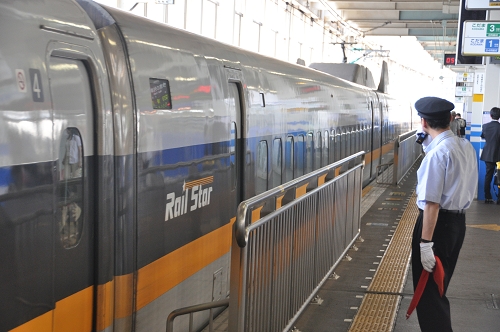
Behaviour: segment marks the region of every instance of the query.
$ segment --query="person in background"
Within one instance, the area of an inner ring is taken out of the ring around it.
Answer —
[[[494,178],[494,183],[496,183],[498,196],[497,201],[497,205],[500,205],[500,162],[499,160],[496,164],[497,169],[496,174],[496,182]]]
[[[458,120],[459,128],[459,137],[465,137],[466,122],[465,119],[461,118],[461,114],[459,113],[457,113],[455,119]]]
[[[424,148],[425,156],[417,172],[418,185],[416,189],[419,212],[413,233],[412,242],[412,270],[414,289],[416,288],[423,269],[432,273],[436,263],[435,256],[440,257],[444,270],[444,296],[440,296],[438,288],[433,278],[429,278],[416,309],[421,331],[427,332],[431,331],[447,332],[452,330],[450,311],[450,304],[446,296],[446,292],[453,274],[464,239],[466,230],[465,221],[465,210],[469,207],[475,196],[477,185],[478,172],[476,152],[469,141],[458,137],[451,132],[450,125],[452,118],[450,112],[454,107],[453,103],[437,97],[426,97],[418,100],[414,105],[421,119],[422,130],[432,138]]]
[[[66,138],[65,145],[63,150],[64,154],[62,161],[63,167],[63,179],[68,179],[72,178],[81,177],[83,153],[82,152],[82,142],[78,132],[76,128],[66,128],[65,135],[66,133]]]
[[[481,138],[486,140],[482,151],[480,159],[485,162],[486,168],[486,172],[484,180],[484,184],[485,204],[494,204],[492,197],[491,190],[491,183],[495,169],[496,162],[500,161],[500,124],[498,120],[500,117],[500,108],[494,106],[490,111],[491,122],[484,124],[482,128]],[[500,198],[496,201],[499,205]]]
[[[459,124],[457,120],[456,119],[456,112],[452,111],[451,114],[451,120],[449,125],[451,130],[453,134],[458,136],[459,130]]]

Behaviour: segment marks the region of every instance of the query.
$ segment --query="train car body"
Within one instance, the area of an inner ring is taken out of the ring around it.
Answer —
[[[391,161],[392,143],[397,136],[411,129],[412,108],[387,95],[308,68],[268,58],[89,1],[55,0],[0,2],[0,243],[0,330],[31,331],[163,331],[168,313],[178,308],[229,297],[229,261],[232,224],[239,202],[358,151],[367,150],[364,185],[376,176],[376,166]],[[194,323],[202,327],[208,314],[197,314]]]

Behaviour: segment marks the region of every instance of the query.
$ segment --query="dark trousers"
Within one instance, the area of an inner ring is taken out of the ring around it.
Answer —
[[[446,296],[446,292],[455,268],[465,235],[465,214],[447,213],[440,211],[438,217],[432,240],[434,243],[434,254],[439,257],[443,265],[445,274],[444,287],[445,292],[441,298],[436,284],[430,275],[421,298],[416,308],[419,324],[422,332],[445,332],[452,331],[449,301]],[[423,269],[420,257],[420,240],[422,231],[423,213],[421,210],[414,228],[412,243],[412,271],[414,290],[416,289],[421,274]]]
[[[490,162],[484,161],[486,165],[486,172],[484,185],[484,189],[485,199],[492,199],[491,190],[491,184],[494,172],[496,167],[496,163],[494,162]]]

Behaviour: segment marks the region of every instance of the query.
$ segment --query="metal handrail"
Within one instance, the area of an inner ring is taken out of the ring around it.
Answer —
[[[381,184],[398,185],[414,164],[418,159],[422,152],[420,145],[415,143],[416,130],[413,130],[400,135],[398,137],[394,142],[394,158],[392,163],[377,165],[377,183]],[[390,172],[387,176],[386,171],[384,171],[383,180],[379,180],[380,170],[389,168],[393,164],[392,173],[392,179]]]
[[[193,331],[192,327],[193,325],[193,313],[208,310],[210,310],[209,319],[209,331],[214,331],[212,326],[213,320],[212,309],[220,307],[229,307],[229,298],[227,299],[201,304],[186,307],[177,309],[171,312],[168,317],[167,320],[166,332],[173,332],[173,327],[174,319],[179,316],[188,314],[190,315],[189,326],[189,332]]]
[[[271,331],[284,331],[290,328],[347,252],[359,235],[361,195],[364,161],[364,152],[360,152],[252,198],[240,204],[234,228],[231,255],[231,263],[229,321],[229,332]],[[255,211],[260,211],[264,204],[274,199],[278,207],[258,220],[251,220]],[[299,197],[282,206],[276,202],[287,195],[293,188]],[[312,183],[318,186],[303,194],[305,185]]]
[[[393,171],[393,181],[395,185],[399,184],[399,183],[404,177],[408,172],[421,154],[422,150],[421,145],[415,143],[416,129],[403,134],[399,136],[395,143],[394,150],[394,162],[395,168]]]

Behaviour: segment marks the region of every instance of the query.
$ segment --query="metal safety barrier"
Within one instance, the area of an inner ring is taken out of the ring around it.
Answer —
[[[377,166],[377,177],[376,182],[379,184],[383,184],[398,185],[399,183],[417,160],[422,153],[422,148],[420,144],[415,143],[416,137],[416,129],[398,136],[394,143],[394,159],[393,164],[381,164]],[[392,172],[389,166],[393,165]]]
[[[363,151],[240,203],[235,224],[231,255],[230,299],[229,314],[229,332],[289,331],[295,321],[330,275],[360,234],[360,212],[364,159]]]

